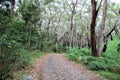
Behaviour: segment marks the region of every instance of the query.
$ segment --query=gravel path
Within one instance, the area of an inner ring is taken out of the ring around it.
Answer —
[[[74,63],[69,61],[62,56],[64,55],[58,54],[51,54],[49,55],[42,60],[40,64],[42,64],[36,67],[40,67],[38,68],[40,69],[34,68],[38,70],[35,71],[39,71],[37,73],[37,77],[39,77],[33,80],[106,80],[102,78],[98,75],[90,71],[79,65],[74,64]]]

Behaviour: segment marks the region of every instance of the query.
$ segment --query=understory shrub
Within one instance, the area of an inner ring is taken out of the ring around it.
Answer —
[[[72,48],[74,49],[70,49],[67,54],[68,55],[66,55],[68,59],[75,61],[78,61],[76,60],[80,61],[84,58],[82,56],[88,55],[89,57],[90,53],[89,49],[85,48],[80,48],[82,49],[76,48]]]
[[[81,62],[86,65],[89,65],[91,62],[96,60],[96,58],[91,56],[85,56],[81,58]]]
[[[99,74],[104,77],[108,79],[106,80],[120,80],[120,74],[118,73],[113,73],[106,71],[98,71]]]
[[[14,51],[8,52],[3,54],[3,52],[0,56],[0,80],[13,80],[13,76],[14,72],[18,71],[19,70],[27,68],[30,63],[30,56],[28,51],[23,49],[19,49]]]
[[[117,40],[118,41],[117,39],[115,45],[113,41],[112,43],[112,41],[108,43],[111,45],[108,45],[108,48],[106,52],[104,53],[99,57],[93,57],[91,54],[89,49],[85,48],[79,48],[81,49],[77,48],[74,48],[68,51],[67,55],[66,56],[68,59],[74,61],[79,62],[87,66],[89,69],[99,71],[107,71],[116,73],[120,73],[120,53],[116,50],[118,42],[117,44]]]
[[[105,70],[106,71],[108,67],[108,65],[103,62],[96,61],[92,61],[89,65],[89,68],[92,70]]]

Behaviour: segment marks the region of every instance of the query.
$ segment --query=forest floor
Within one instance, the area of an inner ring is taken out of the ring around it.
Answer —
[[[30,74],[33,76],[33,80],[105,80],[105,79],[101,77],[97,74],[93,73],[95,72],[90,71],[82,66],[83,65],[79,65],[67,60],[64,56],[63,54],[49,54],[45,56],[44,57],[39,59],[35,62],[34,67],[30,70]]]

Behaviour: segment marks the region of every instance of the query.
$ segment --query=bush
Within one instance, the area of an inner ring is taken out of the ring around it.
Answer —
[[[82,49],[76,48],[72,48],[74,49],[70,49],[67,54],[68,55],[66,55],[69,60],[76,61],[82,61],[80,60],[84,61],[86,59],[83,59],[83,55],[85,57],[87,54],[89,57],[90,53],[90,50],[86,48],[80,48]],[[87,58],[87,57],[86,56],[86,58]],[[84,62],[83,61],[83,63],[84,63]]]
[[[117,49],[118,52],[120,52],[120,44],[119,42]]]
[[[27,68],[30,63],[30,56],[28,51],[23,49],[19,50],[21,49],[13,51],[12,52],[4,53],[3,55],[3,52],[0,56],[1,57],[0,60],[0,67],[1,65],[0,70],[0,80],[7,80],[5,79],[9,80],[12,80],[13,78],[14,71],[15,72],[19,70]]]
[[[65,56],[70,60],[75,61],[81,56],[79,55],[83,55],[79,52],[82,52],[78,49],[74,48],[70,50],[69,49],[68,55]]]
[[[120,80],[120,74],[116,73],[112,73],[107,71],[98,71],[99,74],[104,77],[108,79],[109,80]]]
[[[94,61],[89,64],[89,68],[92,70],[103,70],[107,71],[108,69],[107,70],[108,66],[108,65],[103,62],[95,61]]]
[[[81,52],[84,56],[87,55],[91,55],[90,50],[91,49],[85,48],[81,48],[80,50]]]
[[[96,58],[91,56],[84,56],[83,58],[82,56],[82,61],[81,62],[86,65],[89,65],[91,62],[96,60]]]
[[[120,73],[120,55],[117,51],[116,48],[118,43],[117,42],[119,40],[116,40],[116,45],[112,42],[109,42],[110,45],[108,45],[108,49],[107,49],[106,53],[103,54],[99,57],[93,57],[91,54],[89,49],[85,48],[80,48],[82,49],[76,48],[74,48],[68,51],[67,55],[66,55],[68,59],[73,61],[80,62],[85,65],[92,70],[96,70],[97,71],[102,70],[111,72]]]

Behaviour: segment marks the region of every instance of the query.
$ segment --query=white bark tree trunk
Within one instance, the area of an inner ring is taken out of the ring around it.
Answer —
[[[104,36],[105,23],[106,19],[107,11],[107,0],[104,0],[103,7],[102,20],[102,21],[99,32],[98,43],[98,55],[100,56],[102,52],[102,44]]]
[[[69,5],[71,9],[71,26],[69,36],[69,46],[70,48],[73,47],[73,39],[74,41],[73,36],[75,35],[74,32],[76,30],[75,23],[75,12],[78,1],[79,0],[76,0],[75,3],[74,2],[72,7]],[[72,0],[72,2],[73,2],[73,1]]]

